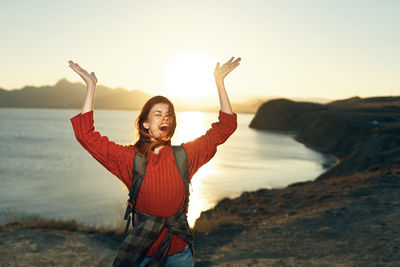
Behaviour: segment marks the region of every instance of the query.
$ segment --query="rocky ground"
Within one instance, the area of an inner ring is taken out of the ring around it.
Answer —
[[[48,229],[33,229],[22,227],[17,227],[8,227],[0,231],[0,266],[110,266],[115,256],[115,252],[118,248],[119,243],[109,236],[102,234],[88,233],[68,230]]]
[[[400,175],[359,174],[343,177],[341,181],[334,179],[296,185],[284,189],[264,190],[244,194],[238,198],[220,202],[213,210],[205,212],[198,222],[198,229],[221,216],[232,219],[232,213],[237,219],[221,221],[220,225],[214,225],[211,230],[203,229],[195,235],[198,266],[209,266],[231,262],[243,263],[248,261],[252,267],[258,259],[260,267],[267,263],[272,266],[361,266],[385,264],[400,265]]]

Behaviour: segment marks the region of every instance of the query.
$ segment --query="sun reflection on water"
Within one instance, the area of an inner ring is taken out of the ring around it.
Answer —
[[[196,219],[199,217],[201,212],[212,207],[213,204],[206,198],[205,198],[203,182],[205,178],[215,172],[212,166],[211,161],[201,167],[196,173],[192,179],[191,184],[190,200],[189,204],[188,219],[189,225],[193,227]],[[180,112],[177,116],[177,126],[174,138],[174,143],[179,144],[191,141],[205,134],[207,130],[212,126],[207,124],[206,125],[205,115],[200,112]]]
[[[189,224],[192,228],[196,220],[200,215],[201,212],[208,209],[212,207],[212,203],[205,198],[204,197],[204,192],[201,192],[205,189],[202,185],[203,179],[209,175],[213,172],[211,164],[207,164],[201,167],[194,176],[192,180],[191,192],[189,200],[190,200],[189,204],[188,219]]]
[[[181,143],[191,141],[205,134],[206,130],[211,127],[211,125],[207,125],[204,114],[200,112],[181,112],[177,114],[177,124],[176,131],[173,138],[174,143],[181,144]]]

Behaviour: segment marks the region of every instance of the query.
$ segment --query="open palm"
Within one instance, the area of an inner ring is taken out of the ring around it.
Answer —
[[[242,58],[238,58],[234,61],[233,62],[234,57],[232,57],[232,58],[220,67],[220,63],[218,62],[215,69],[214,74],[216,80],[222,80],[234,69],[239,65],[241,64],[239,63],[241,59]]]
[[[75,63],[71,60],[69,61],[68,61],[70,65],[69,65],[74,71],[80,75],[87,85],[94,85],[97,83],[97,79],[94,72],[90,72],[92,73],[90,74],[84,69],[79,66],[79,64]]]

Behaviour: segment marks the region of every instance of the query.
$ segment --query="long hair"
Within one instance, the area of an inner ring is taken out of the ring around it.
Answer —
[[[163,96],[154,96],[147,101],[142,108],[140,113],[136,121],[136,128],[138,131],[139,136],[139,140],[134,144],[135,152],[146,159],[150,150],[162,145],[168,144],[175,131],[176,125],[176,117],[173,104],[170,100]],[[169,108],[170,118],[171,116],[171,122],[170,126],[167,131],[167,139],[166,141],[159,138],[156,138],[149,133],[148,129],[144,128],[143,123],[147,120],[150,111],[153,106],[160,103],[167,104]]]

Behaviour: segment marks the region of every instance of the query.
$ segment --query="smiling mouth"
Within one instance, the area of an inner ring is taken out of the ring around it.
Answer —
[[[167,126],[162,126],[161,125],[160,130],[164,132],[165,131],[167,131],[169,127]]]

